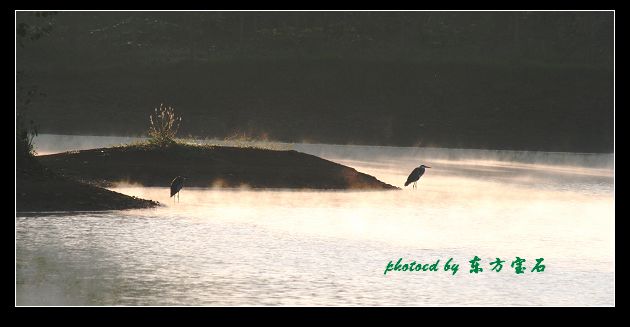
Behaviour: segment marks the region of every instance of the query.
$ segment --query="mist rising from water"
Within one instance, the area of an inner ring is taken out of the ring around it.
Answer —
[[[609,305],[614,302],[614,155],[443,149],[291,144],[294,149],[347,165],[400,187],[411,170],[421,164],[431,166],[418,183],[418,189],[405,188],[399,191],[328,191],[254,190],[246,188],[183,188],[176,203],[167,189],[120,183],[112,190],[161,202],[161,208],[17,218],[17,304],[189,304],[386,305]],[[402,257],[428,261],[451,256],[464,265],[474,254],[486,260],[519,256],[529,259],[544,257],[549,269],[543,274],[516,275],[507,269],[506,273],[458,276],[396,274],[385,278],[382,273],[386,261]],[[87,137],[83,140],[46,138],[37,143],[40,150],[74,150],[78,147],[99,147],[123,140]],[[482,297],[446,297],[442,294],[487,294]],[[391,297],[392,290],[405,290],[410,296]]]

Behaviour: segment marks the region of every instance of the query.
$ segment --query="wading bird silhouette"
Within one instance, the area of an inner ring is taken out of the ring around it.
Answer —
[[[417,184],[417,182],[424,173],[425,172],[425,168],[431,168],[431,167],[423,165],[421,165],[413,170],[409,176],[408,176],[407,180],[404,185],[407,186],[411,183],[413,183],[413,188],[417,188],[416,182]]]
[[[170,188],[170,197],[173,197],[176,193],[177,195],[177,199],[179,203],[179,193],[182,188],[183,188],[184,182],[186,178],[181,176],[177,176],[171,183]],[[174,201],[175,203],[175,199],[174,197]]]

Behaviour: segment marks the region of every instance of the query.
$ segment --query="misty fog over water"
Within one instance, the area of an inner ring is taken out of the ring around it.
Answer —
[[[120,184],[112,190],[161,202],[164,206],[154,209],[91,213],[26,214],[16,217],[17,272],[17,305],[399,305],[614,305],[614,154],[594,154],[310,144],[272,144],[276,148],[305,152],[349,166],[400,188],[411,170],[421,164],[431,166],[418,183],[418,190],[408,187],[398,191],[314,191],[183,188],[179,204],[169,198],[168,189]],[[114,145],[138,140],[133,138],[43,135],[35,139],[37,153],[42,154]],[[456,275],[445,272],[384,272],[389,260],[406,262],[434,263],[439,258],[441,267],[450,257],[461,266]],[[526,272],[518,276],[510,264],[517,256],[525,259]],[[484,272],[471,275],[469,261],[477,255]],[[501,272],[491,271],[489,263],[498,257],[506,261]],[[545,272],[530,272],[537,258],[544,258]]]

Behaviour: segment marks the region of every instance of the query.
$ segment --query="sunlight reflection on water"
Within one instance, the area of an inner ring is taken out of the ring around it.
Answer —
[[[324,146],[311,146],[311,153],[345,164],[400,187],[410,170],[422,163],[431,165],[414,190],[409,187],[400,191],[313,191],[183,188],[179,203],[173,203],[166,188],[146,188],[122,184],[113,190],[162,202],[161,208],[113,212],[43,215],[22,215],[16,218],[16,304],[103,305],[614,305],[614,199],[612,155],[602,155],[597,159],[585,154],[557,155],[555,166],[546,154],[543,161],[505,161],[502,152],[486,160],[469,151],[460,160],[446,149],[421,156],[407,149]],[[388,262],[400,258],[430,263],[452,257],[462,266],[455,277],[446,272],[398,272],[382,275]],[[517,256],[526,259],[527,273],[517,276],[508,264]],[[469,259],[480,256],[484,273],[470,274]],[[497,257],[507,261],[501,273],[491,272],[488,264]],[[535,258],[545,257],[546,270],[541,273],[530,273]]]

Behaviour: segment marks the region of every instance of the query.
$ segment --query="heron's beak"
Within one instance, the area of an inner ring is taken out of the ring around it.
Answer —
[[[426,166],[424,167],[426,168],[430,168],[432,167]]]

